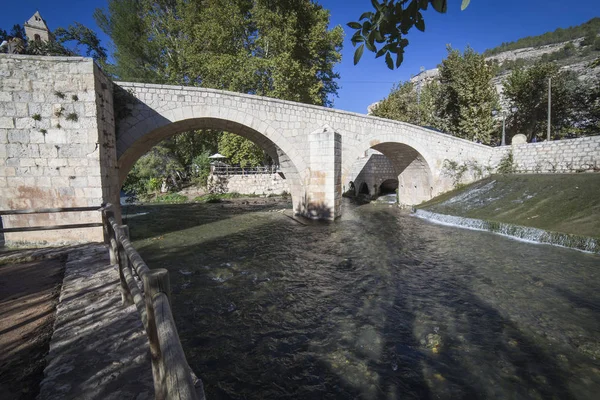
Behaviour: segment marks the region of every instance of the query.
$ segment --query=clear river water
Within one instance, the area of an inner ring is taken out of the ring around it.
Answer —
[[[525,243],[489,233],[432,224],[390,205],[357,205],[345,200],[342,217],[333,223],[303,221],[306,226],[290,218],[290,205],[270,199],[251,199],[246,203],[131,206],[125,211],[134,244],[150,267],[170,269],[174,316],[189,364],[204,382],[207,399],[600,399],[600,256],[552,246]]]

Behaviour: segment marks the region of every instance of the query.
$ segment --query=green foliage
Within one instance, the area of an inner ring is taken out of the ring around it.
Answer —
[[[439,104],[441,117],[446,125],[445,130],[454,135],[462,138],[488,144],[492,142],[492,134],[495,129],[495,123],[492,116],[492,110],[498,107],[498,96],[492,81],[495,75],[495,69],[485,61],[483,55],[477,53],[468,46],[462,55],[458,50],[454,50],[448,47],[448,56],[439,67],[440,73],[440,83],[441,87]]]
[[[202,187],[206,187],[209,174],[210,174],[210,158],[209,160],[210,153],[206,151],[202,153],[195,157],[192,161],[193,168],[194,182]]]
[[[178,194],[179,193],[168,193],[166,194],[158,195],[150,200],[151,202],[156,203],[167,203],[171,204],[180,203],[185,203],[189,200],[186,196]]]
[[[512,150],[511,150],[502,158],[497,168],[497,173],[504,174],[510,174],[515,172],[517,167],[514,161]]]
[[[275,2],[268,0],[177,0],[163,1],[141,0],[109,0],[107,10],[96,10],[94,17],[102,30],[111,37],[114,44],[114,64],[104,68],[118,79],[135,82],[182,84],[241,92],[331,107],[338,88],[337,77],[334,67],[341,59],[340,51],[343,40],[343,29],[339,26],[329,30],[329,12],[310,0]],[[232,134],[209,132],[215,140],[210,145],[197,146],[196,133],[186,133],[163,145],[180,164],[189,176],[194,158],[206,150],[213,152],[222,147],[219,151],[231,157],[231,161],[243,165],[259,165],[265,158],[263,152],[253,144]],[[116,113],[128,114],[128,106],[116,108]]]
[[[454,188],[457,189],[464,185],[462,181],[466,173],[470,171],[473,177],[480,180],[483,176],[483,168],[475,161],[466,161],[461,163],[447,159],[445,159],[443,163],[442,170],[443,174],[448,176],[452,178]]]
[[[50,41],[46,42],[40,41],[30,41],[27,47],[26,52],[28,54],[34,55],[55,56],[75,56],[76,54],[72,51],[66,48],[57,42]]]
[[[262,164],[265,159],[265,154],[263,150],[251,141],[233,133],[224,132],[219,140],[219,152],[227,157],[230,162],[234,164],[238,164],[242,167],[254,167]]]
[[[495,124],[492,115],[492,110],[498,107],[498,97],[492,82],[495,72],[494,67],[485,62],[484,57],[468,47],[463,54],[448,47],[448,55],[440,67],[440,82],[423,83],[420,88],[410,82],[405,82],[393,87],[389,96],[378,104],[372,112],[376,116],[393,119],[428,127],[450,133],[455,136],[488,144],[493,141],[492,134],[495,130]]]
[[[41,130],[40,128],[40,131],[43,135],[47,134],[47,130],[42,128]]]
[[[171,156],[180,164],[186,168],[187,173],[191,173],[193,161],[199,155],[205,153],[213,154],[218,151],[218,145],[221,132],[212,130],[207,130],[203,131],[197,131],[185,132],[172,137],[162,142],[161,145],[170,152]]]
[[[147,193],[152,192],[156,192],[157,194],[160,190],[162,185],[162,180],[156,177],[150,177],[145,183],[146,191]]]
[[[36,113],[37,114],[32,115],[32,119],[36,121],[41,121],[41,115]]]
[[[439,111],[438,102],[440,98],[440,85],[435,81],[426,84],[416,85],[409,81],[394,86],[388,96],[377,104],[372,113],[375,116],[401,121],[423,126],[427,126],[436,129],[443,129],[445,126],[439,115]]]
[[[485,57],[490,56],[506,51],[515,50],[528,47],[537,47],[545,45],[559,43],[583,37],[600,31],[600,18],[596,17],[583,24],[565,29],[559,28],[552,32],[548,32],[538,36],[530,36],[520,39],[515,42],[502,43],[501,45],[492,49],[489,49],[484,52]]]
[[[529,142],[533,137],[544,138],[547,127],[547,120],[548,80],[552,77],[552,108],[551,123],[554,134],[564,133],[567,129],[575,125],[577,108],[574,95],[581,89],[581,84],[574,73],[566,71],[560,71],[558,66],[553,63],[538,62],[529,69],[517,68],[506,78],[504,86],[504,93],[509,102],[518,110],[507,118],[507,128],[513,135],[519,133],[525,134]]]
[[[498,70],[497,71],[498,73],[502,73],[509,70],[513,70],[518,68],[522,68],[531,64],[532,61],[528,59],[521,58],[518,58],[514,59],[509,59],[503,62],[502,63],[502,64],[498,66]]]
[[[57,43],[64,46],[67,43],[74,43],[77,45],[82,45],[86,47],[85,56],[93,58],[98,61],[102,60],[103,62],[107,57],[106,50],[100,45],[100,41],[97,36],[92,30],[77,22],[66,28],[59,28],[54,31],[54,35]]]
[[[337,93],[337,74],[332,69],[340,60],[340,51],[343,39],[343,29],[339,27],[329,30],[329,12],[311,1],[274,2],[266,0],[249,1],[245,0],[228,1],[176,0],[166,2],[126,0],[110,0],[107,10],[96,10],[95,17],[101,29],[111,37],[115,46],[115,64],[109,67],[110,72],[122,80],[161,83],[185,84],[243,92],[320,105],[331,105],[331,97]]]
[[[571,105],[574,111],[577,131],[581,135],[596,135],[600,134],[600,76],[597,79],[586,84],[578,81],[576,87],[573,91]]]
[[[403,61],[404,50],[409,43],[405,37],[414,26],[423,33],[425,29],[425,22],[422,14],[430,5],[439,13],[447,13],[447,0],[384,0],[380,2],[376,0],[371,0],[374,9],[361,15],[358,22],[351,22],[346,25],[356,30],[351,39],[353,46],[357,47],[354,57],[354,65],[358,63],[363,54],[365,47],[370,51],[375,53],[377,58],[385,55],[385,62],[389,69],[399,68]],[[461,6],[462,11],[469,5],[470,0],[463,0]]]
[[[61,99],[65,99],[65,97],[66,97],[64,93],[59,91],[55,91],[54,94],[57,97]],[[61,108],[62,110],[62,107]]]
[[[26,33],[24,27],[23,27],[19,24],[15,24],[12,28],[9,35],[10,36],[18,38],[22,40],[26,40]]]
[[[577,54],[577,50],[573,43],[569,42],[559,50],[555,51],[555,52],[543,54],[541,58],[541,62],[548,62],[557,61],[573,57]]]
[[[74,113],[69,113],[65,118],[66,120],[71,121],[78,121],[78,114],[73,112]]]
[[[242,197],[243,196],[236,192],[231,192],[227,193],[211,193],[200,196],[195,198],[193,202],[206,203],[218,203],[226,199],[230,199]],[[256,196],[250,195],[244,195],[244,197],[254,197]]]
[[[75,94],[71,96],[72,100],[76,102],[77,101],[79,100],[78,95]]]
[[[584,40],[581,41],[581,46],[588,46],[593,45],[597,37],[597,33],[593,31],[591,31],[587,33],[584,39]]]
[[[177,184],[185,173],[185,168],[172,155],[168,150],[161,146],[155,146],[153,149],[143,156],[137,161],[125,180],[123,188],[126,192],[142,196],[147,193],[158,192],[165,181],[170,182],[171,186],[177,186]]]

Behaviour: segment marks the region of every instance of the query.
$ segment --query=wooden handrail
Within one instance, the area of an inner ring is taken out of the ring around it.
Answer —
[[[100,211],[102,215],[102,223],[89,223],[61,225],[25,227],[0,229],[0,233],[4,233],[92,227],[103,227],[104,239],[109,248],[111,264],[118,266],[122,303],[126,305],[135,304],[147,333],[152,357],[152,366],[155,391],[155,398],[159,400],[201,400],[205,398],[202,383],[194,374],[186,360],[172,315],[169,278],[168,271],[164,269],[150,269],[133,246],[129,238],[129,228],[125,225],[119,225],[115,217],[114,206],[109,203],[103,206],[12,210],[0,210],[0,215],[21,215],[41,213],[55,213],[93,211]]]
[[[86,207],[79,207],[57,208],[33,209],[9,210],[0,210],[0,215],[14,215],[25,214],[48,213],[57,213],[70,212],[93,211],[97,211],[101,210],[101,207],[95,206],[88,206]]]
[[[197,379],[186,360],[172,315],[169,276],[167,269],[150,269],[130,242],[128,227],[117,223],[112,205],[107,204],[102,210],[105,240],[109,247],[111,263],[118,265],[123,305],[135,304],[147,333],[151,353],[153,377],[155,389],[155,398],[159,400],[203,400],[205,397],[201,381]],[[139,277],[140,285],[134,275]]]
[[[0,229],[0,233],[28,232],[36,231],[51,230],[75,229],[79,228],[96,227],[101,227],[104,225],[101,223],[82,223],[80,224],[53,225],[44,226],[22,227],[10,228],[6,228]]]
[[[31,232],[37,231],[52,230],[75,229],[93,227],[100,227],[104,225],[101,223],[81,223],[77,224],[52,225],[42,226],[28,226],[8,228],[4,228],[0,229],[0,233]],[[84,207],[51,208],[39,209],[30,209],[8,210],[0,210],[0,217],[4,215],[21,215],[45,213],[61,213],[72,212],[95,211],[101,210],[101,207],[97,206],[88,206]]]

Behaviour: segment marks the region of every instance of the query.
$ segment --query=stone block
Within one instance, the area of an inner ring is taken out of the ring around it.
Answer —
[[[75,188],[85,188],[88,186],[88,182],[86,177],[69,176],[69,186]]]
[[[30,142],[29,133],[28,131],[22,130],[13,130],[15,131],[10,131],[8,135],[8,142],[11,143],[28,143]]]
[[[13,100],[13,98],[12,93],[5,91],[0,91],[0,102],[12,102]]]
[[[0,117],[0,129],[10,129],[15,128],[15,123],[14,118],[10,117]]]
[[[61,129],[49,129],[46,135],[45,139],[45,143],[50,144],[66,144],[68,143],[67,139],[67,135],[65,131]]]
[[[69,187],[69,178],[67,177],[51,177],[51,183],[52,187],[57,188],[65,187]]]

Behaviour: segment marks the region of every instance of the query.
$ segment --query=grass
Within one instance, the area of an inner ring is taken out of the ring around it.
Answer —
[[[171,203],[169,204],[178,203],[184,203],[188,202],[188,198],[186,196],[178,194],[179,193],[168,193],[166,194],[162,194],[155,197],[148,201],[148,202],[155,203]]]
[[[211,193],[207,194],[194,198],[193,202],[208,203],[217,203],[223,200],[238,198],[243,197],[259,197],[259,195],[251,194],[242,195],[242,194],[235,192],[225,193],[219,194]]]
[[[587,173],[585,174],[518,174],[496,175],[463,188],[444,194],[418,206],[419,208],[438,213],[532,227],[551,231],[591,237],[600,237],[600,174]]]

